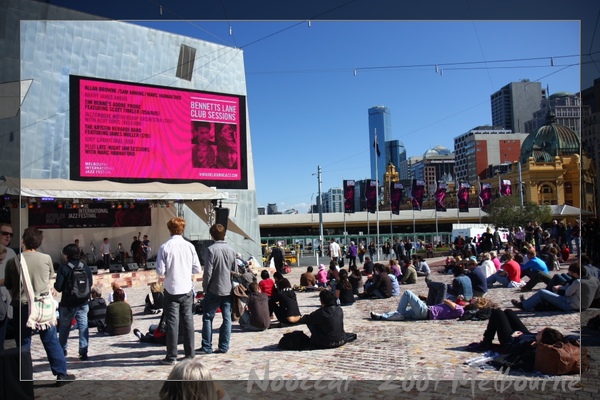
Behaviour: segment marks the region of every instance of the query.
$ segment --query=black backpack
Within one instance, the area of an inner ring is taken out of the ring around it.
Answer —
[[[76,268],[70,261],[67,265],[68,265],[71,271],[66,283],[65,291],[70,299],[77,300],[83,300],[88,301],[91,289],[91,284],[88,275],[83,267],[84,265],[81,261]]]

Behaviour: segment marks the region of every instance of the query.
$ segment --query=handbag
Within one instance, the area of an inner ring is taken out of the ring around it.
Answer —
[[[26,261],[22,254],[17,258],[15,259],[18,265],[20,263],[21,280],[24,284],[26,296],[28,301],[29,309],[29,315],[27,321],[26,326],[32,329],[45,330],[56,325],[56,308],[54,300],[51,294],[51,289],[49,285],[47,292],[35,297],[31,282]]]
[[[585,372],[589,367],[587,360],[587,349],[580,347],[579,343],[575,342],[567,342],[565,343],[559,342],[552,345],[541,343],[537,345],[534,368],[545,374],[554,375],[579,374],[581,370]]]

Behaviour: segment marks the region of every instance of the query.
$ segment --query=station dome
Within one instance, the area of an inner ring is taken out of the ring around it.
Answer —
[[[580,149],[580,139],[576,132],[569,128],[555,123],[555,115],[552,113],[548,113],[546,124],[529,134],[523,142],[521,149],[520,161],[522,164],[527,162],[531,156],[536,162],[551,162],[555,157],[569,155],[578,154]]]

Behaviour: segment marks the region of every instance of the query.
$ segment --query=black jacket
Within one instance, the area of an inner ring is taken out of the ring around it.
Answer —
[[[310,314],[302,316],[300,323],[307,324],[311,332],[310,342],[312,347],[319,348],[328,348],[339,347],[345,343],[345,335],[343,323],[343,311],[341,306],[332,306],[322,307]]]

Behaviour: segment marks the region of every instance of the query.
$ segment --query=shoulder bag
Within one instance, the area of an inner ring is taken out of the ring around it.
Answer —
[[[56,325],[56,308],[54,300],[51,294],[51,289],[49,285],[47,292],[43,293],[38,296],[35,296],[31,282],[26,261],[22,254],[16,259],[18,265],[20,263],[21,279],[24,285],[26,295],[29,307],[29,314],[26,326],[32,329],[45,330]]]

